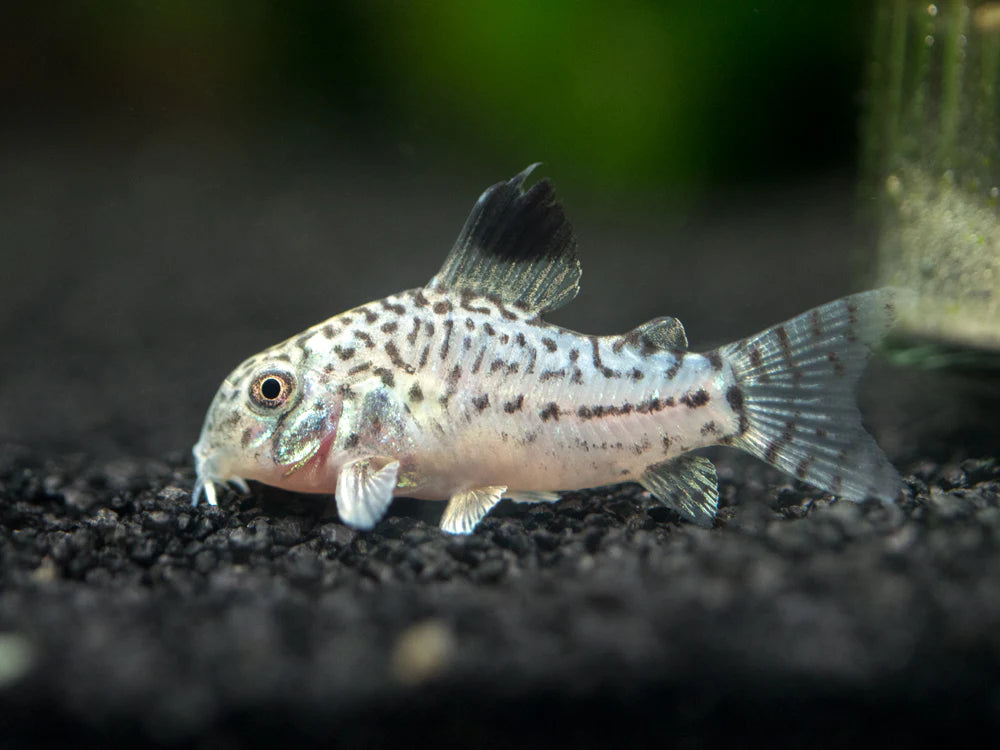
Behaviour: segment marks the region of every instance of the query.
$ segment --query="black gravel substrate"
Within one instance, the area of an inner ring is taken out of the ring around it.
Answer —
[[[729,502],[716,529],[707,532],[680,521],[636,488],[571,494],[555,506],[503,506],[469,538],[446,537],[421,516],[440,508],[407,501],[369,535],[348,530],[314,501],[263,488],[244,500],[228,494],[222,508],[189,507],[191,471],[186,460],[117,460],[94,466],[75,456],[38,462],[28,451],[4,445],[0,467],[2,562],[0,605],[0,716],[8,740],[148,738],[159,742],[335,739],[349,746],[427,735],[438,744],[492,746],[559,742],[601,747],[617,740],[719,740],[749,736],[789,745],[810,740],[838,744],[873,738],[914,740],[1000,724],[1000,466],[993,460],[970,460],[951,466],[927,465],[907,479],[906,499],[897,506],[854,505],[788,487],[777,492],[752,475],[733,483],[733,466],[723,462],[723,496]]]

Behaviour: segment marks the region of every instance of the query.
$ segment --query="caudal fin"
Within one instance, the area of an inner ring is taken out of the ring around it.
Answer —
[[[846,297],[814,309],[752,337],[723,347],[720,351],[732,366],[739,384],[729,392],[729,402],[740,414],[740,434],[733,443],[789,474],[840,497],[857,501],[873,496],[889,502],[896,499],[901,485],[900,477],[871,436],[863,429],[853,390],[873,346],[880,341],[896,319],[896,307],[907,293],[894,289],[879,289]]]

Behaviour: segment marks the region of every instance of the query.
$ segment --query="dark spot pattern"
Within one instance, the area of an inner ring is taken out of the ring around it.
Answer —
[[[392,303],[387,300],[383,299],[380,303],[383,308],[384,309],[397,315],[403,315],[406,313],[406,309],[404,305],[397,303]]]
[[[480,371],[485,354],[486,350],[486,346],[480,347],[480,349],[473,363],[472,369],[472,373],[475,374]]]
[[[415,373],[415,368],[403,360],[396,345],[392,340],[385,343],[384,348],[392,363],[396,367],[403,370],[409,374]]]
[[[472,398],[472,404],[476,407],[477,411],[481,412],[490,406],[490,402],[489,393],[485,393],[477,397]]]
[[[422,390],[418,383],[413,383],[410,388],[408,392],[408,396],[411,401],[416,402],[421,402],[424,398]]]
[[[551,419],[558,421],[560,413],[558,405],[554,402],[550,402],[544,409],[540,411],[539,416],[543,422],[547,421]]]
[[[432,308],[433,312],[440,315],[444,315],[452,311],[452,306],[450,302],[446,300],[434,303]]]
[[[744,394],[742,389],[737,385],[731,385],[727,391],[726,396],[727,401],[730,407],[739,417],[739,435],[744,434],[748,428],[748,419],[744,404]]]
[[[556,343],[553,339],[544,336],[541,340],[542,345],[550,352],[556,352],[558,347]]]
[[[440,351],[440,358],[443,360],[447,358],[450,346],[450,340],[454,325],[454,321],[449,319],[444,322],[445,332],[444,339]]]
[[[772,441],[768,446],[765,453],[765,459],[770,463],[774,464],[780,456],[784,448],[792,442],[796,421],[793,419],[785,423],[785,428],[780,437]]]
[[[389,387],[393,387],[395,383],[393,371],[385,368],[378,367],[373,370],[374,374],[380,378],[385,386]]]
[[[414,345],[419,334],[420,329],[422,325],[422,320],[418,317],[413,317],[413,326],[406,338],[409,345]]]
[[[810,315],[810,319],[812,335],[816,338],[820,338],[823,334],[822,321],[822,317],[818,309],[814,309]]]
[[[720,371],[723,366],[723,361],[719,352],[716,350],[705,355],[714,371]]]
[[[381,331],[386,334],[391,334],[395,332],[398,328],[398,323],[394,321],[390,321],[385,323],[381,327]]]
[[[348,376],[352,376],[364,371],[368,370],[372,366],[372,362],[367,361],[351,367],[348,371]]]
[[[676,376],[682,365],[684,356],[682,352],[681,354],[675,354],[673,363],[665,372],[665,374],[668,379],[672,379]]]
[[[785,359],[790,365],[794,364],[793,354],[790,339],[787,331],[784,325],[779,325],[776,329],[783,355]]]
[[[846,374],[846,370],[837,353],[832,351],[827,354],[827,358],[833,365],[835,376],[843,376]]]
[[[355,355],[356,351],[355,347],[343,347],[339,344],[334,346],[334,351],[342,361],[346,361],[350,359]]]
[[[710,396],[704,388],[699,388],[693,392],[687,392],[680,398],[680,402],[691,408],[698,408],[708,403],[710,399]]]
[[[524,398],[523,394],[519,394],[516,398],[505,403],[503,408],[506,413],[512,414],[521,410],[523,404]]]

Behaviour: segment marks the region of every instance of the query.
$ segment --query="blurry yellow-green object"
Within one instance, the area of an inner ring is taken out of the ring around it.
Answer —
[[[883,0],[876,11],[875,42],[865,139],[868,182],[879,197],[881,229],[877,267],[878,282],[909,287],[919,292],[920,303],[906,324],[908,331],[946,343],[1000,350],[1000,229],[997,212],[1000,195],[1000,150],[998,146],[998,75],[1000,71],[1000,3],[959,0],[929,4],[912,0]]]

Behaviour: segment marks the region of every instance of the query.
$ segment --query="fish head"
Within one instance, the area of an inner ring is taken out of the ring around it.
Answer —
[[[209,504],[216,504],[215,484],[229,482],[246,491],[245,480],[250,479],[289,489],[317,490],[300,476],[306,472],[316,483],[320,466],[335,438],[344,397],[319,371],[295,364],[279,351],[269,351],[246,360],[222,382],[208,410],[199,440],[193,448],[197,478],[191,501],[196,505],[203,491]],[[312,472],[302,471],[308,464]]]

